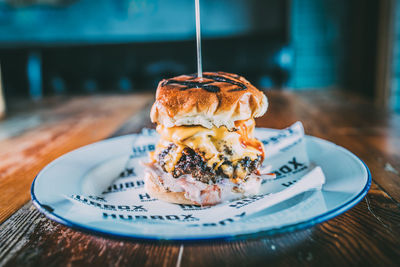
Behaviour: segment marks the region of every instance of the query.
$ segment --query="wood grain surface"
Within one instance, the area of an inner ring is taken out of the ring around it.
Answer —
[[[54,107],[42,110],[39,114],[34,114],[34,118],[26,114],[21,115],[22,121],[27,120],[36,121],[37,126],[27,131],[20,132],[16,129],[8,134],[6,127],[15,125],[6,125],[7,121],[0,123],[0,132],[3,136],[12,135],[0,141],[0,223],[7,218],[30,199],[29,189],[33,179],[40,170],[50,162],[63,154],[81,146],[98,141],[110,136],[114,132],[133,114],[137,113],[151,102],[153,95],[146,95],[95,97],[82,97],[64,102]]]
[[[307,133],[329,140],[347,148],[361,158],[370,168],[373,180],[369,193],[358,205],[338,217],[313,227],[301,231],[255,239],[227,242],[212,242],[185,244],[158,242],[143,242],[120,240],[83,233],[63,226],[48,219],[39,213],[30,202],[26,204],[0,225],[0,265],[9,266],[89,266],[93,265],[106,266],[261,266],[269,265],[284,266],[302,265],[309,266],[398,266],[400,255],[400,117],[385,111],[374,109],[369,101],[338,91],[309,91],[298,93],[272,91],[267,93],[271,105],[267,115],[257,120],[259,127],[283,128],[298,120],[302,121]],[[124,125],[108,129],[107,136],[115,136],[139,131],[143,126],[151,126],[148,117],[149,102],[145,103],[148,96],[143,96],[143,105],[134,112],[114,117],[124,116]],[[20,175],[32,181],[34,171],[17,162],[14,168]],[[58,147],[63,145],[63,141],[55,144],[50,140],[47,145],[62,153]],[[24,136],[37,131],[35,127],[20,135]],[[23,195],[25,187],[20,187],[19,192]],[[65,138],[64,142],[77,143]],[[89,111],[85,116],[92,116]],[[69,138],[76,139],[74,134]],[[7,138],[4,142],[14,138]]]

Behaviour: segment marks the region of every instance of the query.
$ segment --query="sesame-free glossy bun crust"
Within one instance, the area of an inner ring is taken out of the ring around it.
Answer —
[[[260,117],[266,112],[268,105],[267,99],[265,95],[244,78],[238,75],[222,72],[204,72],[203,78],[199,78],[195,75],[182,75],[174,78],[163,80],[158,84],[156,96],[156,100],[151,110],[151,121],[169,127],[185,125],[200,125],[207,128],[225,126],[229,129],[234,128],[234,122],[240,120],[246,120],[255,117]]]

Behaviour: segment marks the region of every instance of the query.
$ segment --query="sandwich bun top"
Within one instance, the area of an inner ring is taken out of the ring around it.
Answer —
[[[156,100],[151,109],[151,118],[152,122],[163,125],[168,128],[176,126],[191,125],[200,125],[207,128],[226,126],[229,130],[234,128],[234,122],[240,120],[248,120],[248,119],[261,116],[266,112],[268,105],[267,99],[265,95],[244,78],[238,75],[222,72],[204,72],[202,78],[198,78],[197,75],[182,75],[174,78],[162,80],[158,85],[156,96]]]

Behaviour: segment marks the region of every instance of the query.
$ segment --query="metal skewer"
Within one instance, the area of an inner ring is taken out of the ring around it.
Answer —
[[[200,17],[200,7],[199,0],[195,0],[195,5],[196,25],[196,34],[197,54],[197,63],[198,77],[201,78],[203,77],[202,68],[202,64],[201,45],[201,36]]]

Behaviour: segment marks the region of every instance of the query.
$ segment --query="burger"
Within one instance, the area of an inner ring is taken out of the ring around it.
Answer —
[[[145,189],[152,197],[172,203],[198,205],[212,205],[222,202],[257,194],[261,186],[260,168],[265,156],[263,144],[254,137],[255,122],[254,118],[262,116],[267,110],[268,103],[265,95],[244,78],[238,75],[222,72],[205,72],[201,78],[196,75],[182,75],[174,78],[162,80],[158,85],[155,102],[152,107],[150,116],[153,123],[158,124],[156,129],[160,137],[154,152],[150,152],[150,161],[146,163],[145,176]]]

